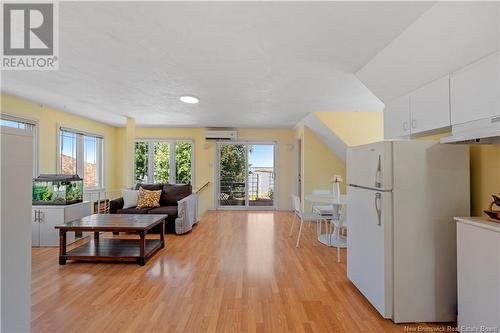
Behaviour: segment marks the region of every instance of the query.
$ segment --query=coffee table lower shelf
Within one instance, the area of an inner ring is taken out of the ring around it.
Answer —
[[[102,238],[92,240],[82,245],[67,252],[66,255],[61,255],[59,259],[60,264],[65,264],[66,260],[85,261],[103,261],[136,262],[141,265],[144,265],[146,261],[158,251],[164,247],[163,240],[157,239],[145,239],[145,253],[144,257],[141,257],[140,252],[140,241],[136,239],[108,239]]]

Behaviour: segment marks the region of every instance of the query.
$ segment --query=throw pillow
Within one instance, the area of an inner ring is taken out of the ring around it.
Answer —
[[[160,203],[159,203],[162,190],[155,191],[151,191],[145,190],[141,187],[139,190],[137,205],[137,208],[141,209],[142,208],[151,208],[160,207]]]
[[[137,206],[139,190],[123,189],[122,190],[122,195],[124,203],[123,208],[124,209],[135,207]]]

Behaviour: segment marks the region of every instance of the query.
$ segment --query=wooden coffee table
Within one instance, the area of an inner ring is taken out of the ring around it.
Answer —
[[[141,266],[145,265],[146,261],[165,246],[164,233],[164,222],[168,215],[146,214],[95,214],[80,219],[69,222],[63,225],[55,226],[59,231],[60,246],[59,265],[66,265],[66,260],[87,261],[129,261],[136,262]],[[94,231],[94,239],[69,251],[66,250],[66,235],[67,231],[84,232]],[[139,234],[140,239],[118,239],[114,238],[108,239],[99,237],[99,232],[131,232]],[[145,239],[147,231],[160,224],[160,239]]]

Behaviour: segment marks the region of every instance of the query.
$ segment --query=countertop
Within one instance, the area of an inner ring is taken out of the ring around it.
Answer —
[[[496,232],[500,233],[500,223],[498,223],[491,221],[486,218],[478,217],[456,217],[453,219],[459,223],[464,223],[472,225],[478,227],[490,230]]]

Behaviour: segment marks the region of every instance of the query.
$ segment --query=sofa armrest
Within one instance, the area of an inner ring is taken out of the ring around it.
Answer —
[[[109,213],[112,214],[116,214],[118,209],[122,209],[124,205],[124,201],[122,197],[116,199],[114,199],[110,201],[109,206]]]
[[[198,212],[197,214],[198,206],[198,198],[197,194],[192,194],[178,201],[178,216],[175,221],[175,228],[177,234],[182,234],[187,232],[191,230],[193,225],[198,222]]]

